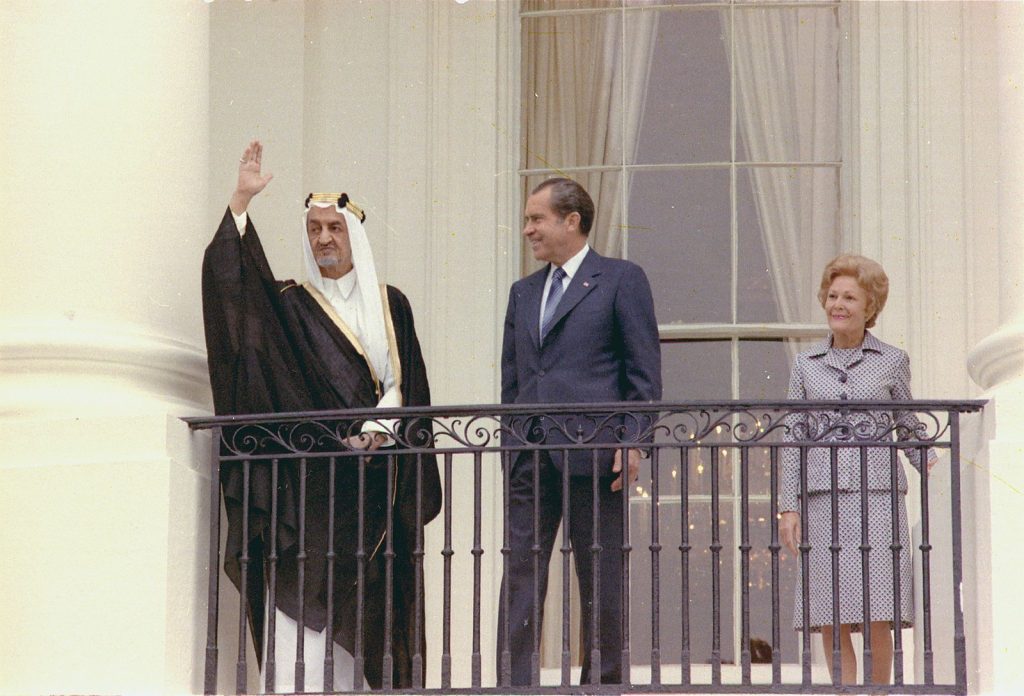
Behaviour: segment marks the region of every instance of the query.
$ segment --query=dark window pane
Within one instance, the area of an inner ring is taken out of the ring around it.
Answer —
[[[768,260],[757,204],[752,188],[750,170],[740,169],[737,174],[738,267],[737,290],[737,317],[740,322],[771,323],[780,321],[775,291],[772,281],[773,275]],[[740,394],[744,395],[742,388]]]
[[[636,163],[680,163],[729,161],[730,155],[730,79],[720,11],[664,11],[657,13],[628,13],[627,19],[627,46],[642,47],[650,40],[652,22],[656,21],[655,40],[651,52],[635,49],[628,52],[630,59],[638,62],[627,73],[634,80],[646,80],[646,95],[636,151]],[[642,94],[641,85],[626,84],[630,94]],[[640,62],[646,60],[651,55],[649,73]]]
[[[643,266],[651,281],[659,323],[728,322],[731,318],[730,304],[731,264],[729,173],[725,168],[668,172],[638,172],[631,177],[628,229],[628,257]]]
[[[769,340],[744,340],[739,343],[739,394],[741,399],[774,400],[785,399],[789,377],[792,355],[790,351],[795,349],[798,344],[780,339]]]
[[[722,400],[730,398],[731,369],[730,364],[730,341],[689,341],[687,342],[666,342],[661,344],[662,358],[662,372],[664,400],[668,401],[685,400]]]
[[[832,167],[752,167],[738,169],[738,250],[741,272],[737,287],[738,299],[737,315],[740,322],[765,323],[775,321],[798,323],[820,323],[823,317],[817,294],[821,273],[827,262],[840,252],[842,235],[839,219],[839,171]]]

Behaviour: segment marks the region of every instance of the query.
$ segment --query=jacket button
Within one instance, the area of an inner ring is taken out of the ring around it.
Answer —
[[[542,377],[546,374],[545,370],[539,370],[538,375]]]
[[[842,373],[839,377],[839,381],[844,384],[847,380],[847,376],[846,373]]]
[[[849,397],[848,396],[846,392],[844,392],[840,394],[840,399],[843,400],[848,400]]]

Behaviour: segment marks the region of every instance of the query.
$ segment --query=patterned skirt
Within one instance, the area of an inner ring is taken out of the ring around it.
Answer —
[[[894,596],[892,539],[892,503],[889,491],[868,491],[868,542],[871,548],[867,560],[868,594],[871,621],[894,621],[896,600],[900,606],[899,617],[902,627],[910,627],[913,622],[913,565],[904,494],[897,494],[899,551],[899,597]],[[852,630],[859,631],[864,620],[863,581],[864,562],[861,550],[861,493],[844,491],[838,494],[838,585],[839,624],[852,624]],[[807,527],[810,549],[808,560],[810,630],[818,633],[823,625],[833,625],[833,574],[831,493],[813,493],[808,496]],[[799,556],[794,613],[794,628],[799,631],[803,626],[802,591],[802,560]]]

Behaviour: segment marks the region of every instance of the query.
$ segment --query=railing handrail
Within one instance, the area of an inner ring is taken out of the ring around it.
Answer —
[[[191,417],[181,418],[194,430],[271,421],[278,423],[311,419],[380,419],[410,417],[442,417],[536,415],[541,414],[592,414],[626,412],[639,414],[678,411],[744,411],[761,410],[772,411],[797,409],[802,410],[832,410],[865,411],[877,410],[938,411],[968,413],[981,411],[989,401],[984,399],[962,400],[705,400],[685,401],[572,403],[449,405],[381,408],[374,407],[351,409]]]

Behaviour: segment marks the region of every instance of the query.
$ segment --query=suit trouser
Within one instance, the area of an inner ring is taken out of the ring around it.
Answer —
[[[539,510],[536,543],[540,550],[534,555],[534,452],[519,454],[510,472],[508,510],[510,548],[499,608],[497,661],[499,686],[501,682],[501,657],[505,647],[505,622],[507,617],[512,685],[531,685],[533,651],[540,648],[534,637],[535,579],[537,584],[538,615],[543,622],[543,605],[546,594],[548,565],[562,514],[562,475],[545,452],[539,453]],[[597,513],[600,550],[598,554],[598,575],[594,575],[593,539],[594,511],[593,478],[588,476],[569,476],[568,528],[581,598],[581,629],[583,652],[581,683],[589,683],[591,670],[593,590],[597,581],[601,683],[621,683],[622,617],[622,545],[623,511],[622,493],[609,490],[614,477],[601,477],[598,482]],[[506,592],[509,612],[505,616]],[[538,623],[537,634],[539,640],[541,627]]]

